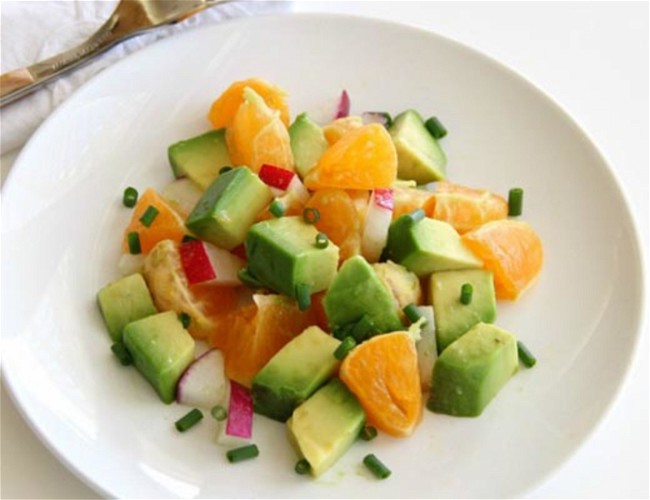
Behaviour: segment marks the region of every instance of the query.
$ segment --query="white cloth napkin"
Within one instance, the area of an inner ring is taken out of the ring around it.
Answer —
[[[117,4],[117,0],[97,1],[70,0],[66,1],[45,1],[3,0],[0,4],[1,26],[1,73],[27,66],[75,46],[90,36],[110,15]],[[6,106],[0,110],[1,130],[1,142],[0,153],[5,154],[23,145],[35,130],[51,112],[77,88],[93,76],[117,60],[162,38],[200,25],[215,24],[222,20],[261,13],[272,13],[291,9],[291,2],[262,0],[264,1],[241,1],[214,6],[187,19],[181,23],[130,39],[104,53],[90,63],[67,74],[29,96]]]

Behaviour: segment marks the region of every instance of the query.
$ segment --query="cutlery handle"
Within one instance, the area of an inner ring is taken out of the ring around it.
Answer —
[[[118,29],[118,16],[114,13],[88,40],[73,48],[25,68],[14,70],[0,75],[0,108],[22,97],[31,93],[40,87],[72,69],[90,61],[94,57],[124,39],[135,34],[135,30],[130,32],[123,29]]]

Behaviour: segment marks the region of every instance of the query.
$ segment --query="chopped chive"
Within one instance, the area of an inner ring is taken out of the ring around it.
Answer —
[[[153,222],[158,215],[159,211],[156,207],[149,205],[139,220],[146,227],[150,227]]]
[[[509,190],[508,201],[508,216],[519,216],[522,214],[523,200],[523,188],[513,188]]]
[[[356,325],[353,323],[342,326],[337,326],[333,327],[332,332],[333,336],[339,340],[343,340],[350,335],[355,336],[351,334],[353,330]]]
[[[218,421],[224,421],[227,417],[228,413],[227,411],[224,407],[220,405],[215,405],[211,410],[211,414],[214,419]]]
[[[303,210],[303,218],[306,223],[311,224],[317,224],[320,220],[320,213],[318,209],[312,207],[308,207]]]
[[[122,366],[128,366],[132,364],[132,358],[130,354],[122,342],[117,342],[111,345],[111,350],[116,357],[117,357],[119,361]]]
[[[124,190],[123,197],[123,204],[127,207],[131,208],[135,206],[137,202],[138,198],[138,192],[134,187],[129,186]]]
[[[469,283],[465,283],[461,286],[460,297],[460,302],[465,305],[469,305],[472,301],[473,291],[473,286]]]
[[[381,479],[385,479],[391,475],[391,471],[373,454],[369,454],[364,457],[363,462],[366,466],[377,478]]]
[[[184,432],[186,431],[198,423],[203,417],[203,413],[199,409],[195,408],[189,412],[181,418],[175,422],[175,428],[180,432]]]
[[[242,447],[230,450],[226,454],[227,458],[229,462],[234,463],[249,459],[256,458],[259,454],[258,448],[255,444],[251,444]]]
[[[414,323],[418,321],[422,316],[420,312],[418,310],[416,305],[412,303],[404,307],[403,310],[404,313],[412,323]]]
[[[134,255],[141,254],[141,246],[138,232],[131,232],[127,234],[127,240],[130,254]]]
[[[371,337],[378,332],[378,331],[374,322],[367,314],[364,314],[360,320],[355,324],[354,323],[350,331],[351,336],[359,343]]]
[[[229,166],[225,166],[221,168],[220,167],[219,174],[222,174],[227,172],[233,169]]]
[[[190,235],[185,234],[187,235],[184,235],[181,241],[182,243],[186,243],[194,241],[198,241],[199,240],[195,237]]]
[[[278,218],[283,216],[285,212],[285,208],[284,207],[278,200],[275,200],[270,204],[269,209],[270,213],[275,217]]]
[[[533,354],[532,354],[522,341],[517,341],[518,356],[520,361],[524,366],[528,368],[532,368],[536,364],[537,360]]]
[[[311,293],[310,286],[304,283],[300,283],[295,285],[295,294],[298,305],[301,311],[307,310],[311,305]]]
[[[414,224],[420,221],[425,217],[425,213],[424,210],[420,209],[416,209],[408,214],[408,215],[411,219],[413,224]]]
[[[191,317],[188,313],[184,312],[181,312],[178,316],[178,317],[182,324],[183,328],[188,328],[191,322]]]
[[[318,248],[322,249],[326,248],[329,244],[329,239],[327,235],[327,234],[320,232],[316,235],[315,242],[315,246]]]
[[[349,336],[342,341],[334,352],[334,357],[339,360],[343,360],[347,355],[357,344],[354,338]]]
[[[436,139],[441,139],[447,135],[447,130],[437,117],[434,116],[425,121],[425,126],[431,135]]]
[[[303,459],[298,460],[294,468],[296,473],[302,475],[306,474],[311,470],[311,466],[307,460],[303,458]]]
[[[378,433],[376,428],[372,426],[368,425],[365,425],[360,432],[359,436],[362,440],[366,441],[370,441],[377,437]]]
[[[253,288],[261,288],[263,287],[262,283],[249,272],[248,268],[245,267],[239,270],[238,275],[239,279],[246,285]]]

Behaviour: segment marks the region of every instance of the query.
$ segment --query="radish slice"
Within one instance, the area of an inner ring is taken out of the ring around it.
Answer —
[[[178,382],[176,397],[178,403],[189,406],[194,406],[208,410],[217,405],[225,405],[228,385],[228,380],[225,375],[224,366],[224,359],[222,354],[217,348],[208,351],[195,360],[185,371]]]
[[[238,277],[238,273],[245,265],[244,261],[240,258],[225,250],[199,240],[193,240],[181,244],[180,249],[181,262],[187,278],[190,285],[201,283],[212,283],[222,285],[239,285],[241,282]]]
[[[362,254],[369,263],[377,262],[386,243],[394,207],[394,199],[392,189],[375,189],[372,193],[368,206],[362,238]]]
[[[417,309],[426,322],[422,327],[420,331],[420,339],[416,345],[421,384],[422,390],[429,390],[431,386],[431,382],[433,369],[437,356],[437,346],[435,332],[434,310],[432,306],[417,306]]]
[[[272,188],[274,188],[285,191],[294,177],[296,177],[295,173],[289,170],[267,164],[263,164],[260,169],[259,174],[260,179],[266,184]]]
[[[136,273],[141,272],[144,264],[145,256],[142,254],[137,254],[135,255],[127,253],[121,255],[118,264],[118,269],[122,275],[128,275]]]
[[[253,411],[253,404],[251,395],[249,390],[236,382],[230,381],[228,412],[227,419],[220,425],[217,443],[228,446],[235,446],[244,444],[252,439]]]
[[[163,198],[184,218],[187,217],[198,202],[203,193],[191,180],[184,178],[173,181],[163,188],[162,193]]]
[[[287,194],[300,204],[304,205],[308,200],[310,196],[308,191],[297,175],[294,175],[293,179],[292,179],[287,188]]]
[[[391,122],[391,118],[389,114],[385,112],[364,112],[361,116],[364,124],[378,123],[386,127],[390,126]]]
[[[343,90],[340,98],[335,119],[342,118],[349,116],[350,108],[350,99],[348,94],[346,90]]]

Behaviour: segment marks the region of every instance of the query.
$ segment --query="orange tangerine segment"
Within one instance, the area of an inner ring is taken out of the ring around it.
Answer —
[[[338,246],[340,251],[339,256],[340,262],[360,253],[361,241],[361,226],[360,217],[352,197],[346,191],[339,189],[323,189],[313,193],[305,205],[306,208],[315,208],[319,211],[320,219],[315,225],[318,230],[325,233],[332,242]]]
[[[245,165],[250,167],[253,171],[258,172],[263,163],[267,163],[293,171],[294,163],[288,130],[280,118],[279,112],[269,107],[258,93],[248,86],[243,89],[243,102],[239,107],[229,128],[226,133],[226,139],[232,160],[235,165]]]
[[[462,240],[484,263],[484,267],[493,272],[496,296],[501,299],[515,300],[531,285],[539,274],[543,264],[543,248],[540,238],[527,222],[508,219],[489,222],[480,227],[462,235]]]
[[[489,191],[470,188],[446,182],[440,182],[432,199],[427,202],[425,208],[427,215],[435,219],[441,220],[449,223],[461,234],[483,225],[487,222],[506,218],[508,213],[508,205],[506,200],[502,197]]]
[[[279,87],[259,78],[251,78],[244,80],[235,82],[231,85],[214,101],[208,114],[208,118],[214,128],[220,128],[229,127],[232,123],[237,112],[244,99],[243,94],[244,89],[248,87],[252,89],[263,98],[267,106],[280,112],[280,119],[287,128],[290,122],[289,108],[287,100],[287,93]]]
[[[305,184],[308,189],[315,190],[326,188],[357,189],[368,190],[389,187],[396,180],[397,166],[397,157],[395,147],[390,136],[384,127],[379,124],[369,124],[348,132],[339,140],[325,151],[316,165],[310,170],[305,179]]]
[[[394,209],[392,217],[393,220],[404,214],[412,212],[418,209],[424,209],[428,201],[433,197],[434,193],[429,191],[415,188],[409,188],[393,187],[394,201]]]
[[[357,116],[350,116],[337,119],[323,128],[323,132],[327,141],[331,145],[337,142],[343,135],[351,130],[357,129],[363,126],[363,121],[361,117]]]
[[[130,222],[124,232],[122,248],[123,253],[129,253],[129,248],[127,236],[129,233],[138,232],[140,243],[142,253],[146,255],[160,241],[168,239],[179,243],[187,232],[183,220],[171,206],[152,188],[148,188],[140,197],[134,209]],[[150,206],[157,210],[157,214],[151,223],[148,228],[140,219]]]
[[[343,361],[339,374],[340,378],[357,397],[365,412],[370,423],[386,433],[398,437],[411,435],[421,418],[423,405],[415,344],[411,336],[406,332],[394,332],[376,336],[364,342],[351,351]]]

